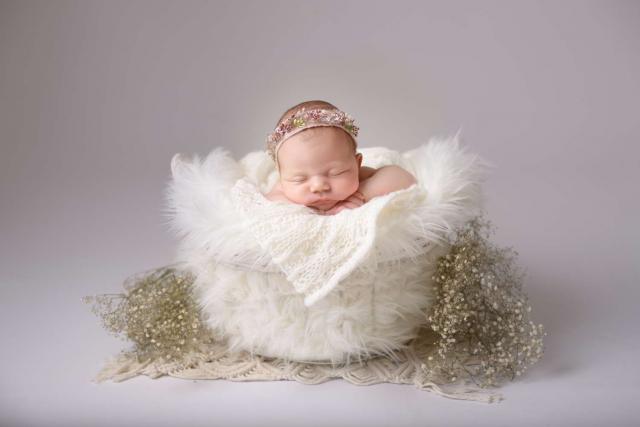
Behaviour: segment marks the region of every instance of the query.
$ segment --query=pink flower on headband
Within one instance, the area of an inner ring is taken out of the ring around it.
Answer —
[[[290,137],[308,128],[322,126],[332,126],[341,128],[348,132],[353,138],[355,143],[359,128],[355,125],[354,120],[351,116],[340,110],[318,108],[310,110],[302,109],[293,114],[283,122],[278,125],[273,132],[268,135],[266,140],[267,144],[267,150],[272,159],[276,162],[277,149],[280,144]]]

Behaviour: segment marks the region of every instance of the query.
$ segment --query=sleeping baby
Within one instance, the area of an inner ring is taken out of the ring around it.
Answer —
[[[358,152],[356,139],[358,130],[351,117],[328,102],[316,100],[303,102],[287,110],[280,119],[274,131],[267,137],[267,150],[274,161],[279,174],[279,180],[265,197],[272,201],[302,204],[315,210],[318,214],[333,215],[344,209],[355,209],[375,197],[410,187],[417,181],[412,174],[397,165],[386,165],[378,169],[362,166],[362,154]]]

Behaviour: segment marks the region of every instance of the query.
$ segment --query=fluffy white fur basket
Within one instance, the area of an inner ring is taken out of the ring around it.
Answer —
[[[267,201],[263,196],[277,181],[277,172],[269,156],[263,151],[250,152],[238,162],[223,148],[215,148],[203,159],[188,159],[178,154],[171,160],[172,178],[167,194],[170,224],[181,240],[176,259],[196,275],[196,291],[209,325],[219,338],[226,340],[231,350],[239,350],[296,361],[341,363],[403,348],[427,322],[427,315],[433,300],[431,279],[437,258],[448,251],[447,234],[482,211],[481,185],[490,165],[462,147],[456,137],[433,140],[403,154],[383,147],[361,148],[364,165],[377,168],[387,164],[397,164],[414,174],[418,183],[410,188],[374,199],[357,209],[343,211],[331,217],[317,215],[304,206]],[[342,251],[332,251],[337,241]]]

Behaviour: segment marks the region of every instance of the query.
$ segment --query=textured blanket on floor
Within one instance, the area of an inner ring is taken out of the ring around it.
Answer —
[[[381,383],[389,383],[413,385],[421,390],[429,391],[448,398],[492,403],[504,400],[503,395],[498,392],[474,387],[470,382],[449,384],[443,379],[438,379],[425,375],[424,362],[431,355],[435,355],[437,335],[426,327],[407,349],[396,351],[393,355],[375,357],[359,363],[343,364],[338,365],[296,362],[250,354],[246,351],[231,353],[223,341],[212,343],[201,351],[191,353],[178,363],[155,359],[139,361],[135,354],[124,352],[110,359],[93,380],[97,382],[110,381],[120,382],[142,375],[155,379],[165,376],[194,380],[265,381],[288,380],[311,385],[320,384],[333,379],[343,379],[355,385],[373,385]]]

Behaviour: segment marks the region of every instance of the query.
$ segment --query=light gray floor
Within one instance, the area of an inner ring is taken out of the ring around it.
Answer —
[[[0,426],[97,426],[254,425],[277,426],[324,425],[417,426],[436,425],[639,426],[638,311],[640,260],[639,194],[640,2],[230,2],[0,2],[0,366]],[[502,388],[506,401],[491,405],[445,399],[407,386],[381,385],[360,388],[338,380],[312,387],[290,382],[243,383],[139,378],[118,384],[90,382],[106,358],[128,345],[108,335],[80,299],[85,294],[121,291],[120,284],[129,274],[170,263],[176,242],[167,231],[162,212],[163,190],[169,177],[169,160],[174,152],[203,153],[220,144],[238,156],[262,148],[263,138],[286,107],[313,98],[327,99],[351,113],[361,125],[361,145],[409,149],[435,135],[454,134],[461,125],[464,143],[498,166],[486,186],[488,213],[498,229],[496,242],[516,249],[527,272],[526,287],[533,306],[532,319],[545,325],[548,333],[544,358],[521,379]]]

